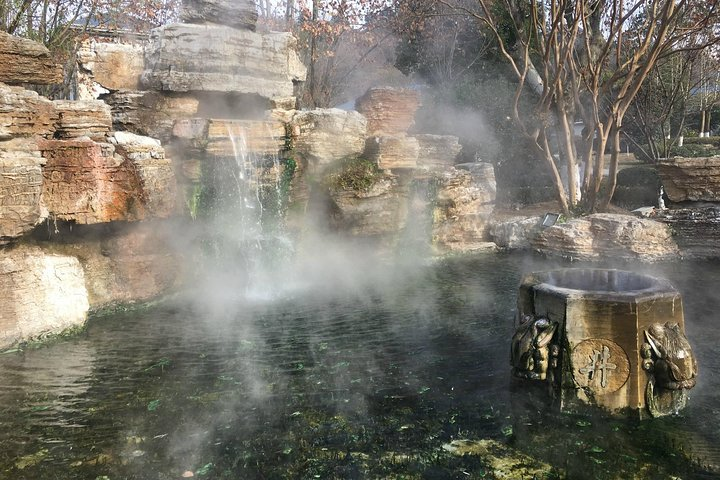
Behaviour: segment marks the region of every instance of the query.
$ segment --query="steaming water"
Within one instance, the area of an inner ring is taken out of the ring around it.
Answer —
[[[693,467],[690,456],[704,463],[717,462],[720,436],[720,361],[716,353],[720,335],[714,322],[719,300],[703,287],[718,284],[720,265],[679,264],[654,267],[673,280],[684,295],[688,333],[700,360],[700,380],[682,417],[638,423],[548,412],[534,397],[510,389],[508,354],[518,282],[525,271],[552,267],[545,263],[516,256],[495,255],[443,262],[413,270],[393,268],[342,289],[311,285],[302,295],[265,302],[226,304],[210,311],[196,308],[199,303],[177,300],[156,308],[92,319],[86,334],[34,350],[0,355],[0,479],[179,479],[186,471],[207,479],[301,478],[493,478],[477,457],[453,457],[440,447],[455,438],[490,439],[506,442],[567,472],[569,478],[716,478]]]

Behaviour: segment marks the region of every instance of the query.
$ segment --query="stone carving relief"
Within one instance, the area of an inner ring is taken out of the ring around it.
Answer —
[[[536,317],[532,315],[523,315],[520,324],[512,338],[511,349],[511,361],[513,375],[522,378],[545,380],[548,376],[549,369],[557,367],[559,348],[555,339],[558,323],[543,317]]]
[[[645,341],[641,347],[642,365],[643,369],[650,373],[646,390],[646,404],[651,415],[656,417],[676,413],[683,408],[687,402],[687,391],[695,386],[698,368],[696,359],[687,338],[681,330],[678,324],[669,322],[664,324],[654,324],[644,331]]]
[[[620,389],[628,381],[630,370],[630,363],[626,352],[616,343],[606,339],[587,339],[576,345],[572,352],[573,377],[578,386],[587,390],[594,395],[600,395],[614,392]]]

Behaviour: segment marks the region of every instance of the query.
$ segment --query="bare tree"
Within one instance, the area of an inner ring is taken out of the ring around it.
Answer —
[[[581,203],[587,211],[606,210],[615,188],[623,121],[638,92],[658,62],[680,51],[700,50],[718,42],[719,0],[504,0],[493,3],[487,0],[477,0],[476,8],[468,8],[453,0],[437,0],[442,4],[472,16],[495,36],[501,53],[511,67],[518,81],[514,109],[514,120],[524,135],[530,138],[536,152],[549,165],[556,186],[558,201],[563,211],[568,212]],[[518,106],[522,95],[534,96],[535,115],[531,118],[521,115]],[[580,138],[576,138],[574,125],[579,119],[583,126]],[[497,27],[509,23],[512,27],[509,33]],[[566,169],[567,185],[562,181],[561,168]],[[610,154],[606,163],[606,150],[609,146]]]

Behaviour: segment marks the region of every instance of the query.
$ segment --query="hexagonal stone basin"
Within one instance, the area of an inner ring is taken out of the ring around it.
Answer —
[[[692,350],[684,334],[684,321],[681,295],[667,280],[632,272],[606,269],[565,269],[527,274],[519,287],[517,328],[512,340],[511,355],[514,376],[523,379],[547,383],[561,410],[572,411],[583,405],[596,405],[614,413],[634,411],[642,417],[672,414],[684,407],[687,400],[687,390],[694,386],[697,366]]]

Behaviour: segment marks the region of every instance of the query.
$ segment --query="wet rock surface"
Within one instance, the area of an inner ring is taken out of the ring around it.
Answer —
[[[44,45],[31,40],[10,35],[4,32],[0,32],[0,73],[0,81],[9,84],[55,84],[62,83],[63,79],[62,67],[51,58],[49,51]]]

